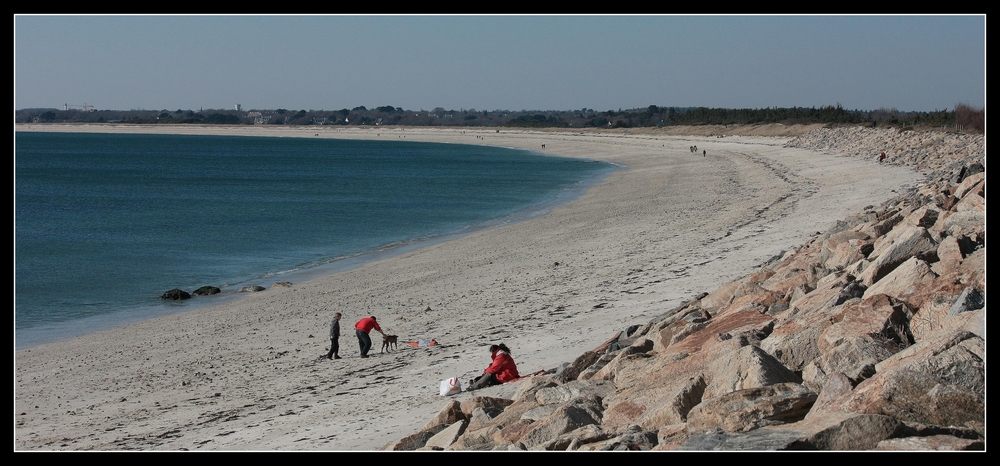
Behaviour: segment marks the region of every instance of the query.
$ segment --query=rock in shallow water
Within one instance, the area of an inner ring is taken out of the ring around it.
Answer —
[[[220,288],[213,286],[202,286],[194,291],[192,294],[199,296],[205,296],[210,295],[217,294],[221,292]]]
[[[191,295],[184,291],[176,288],[167,291],[161,295],[160,300],[177,300],[190,299]]]

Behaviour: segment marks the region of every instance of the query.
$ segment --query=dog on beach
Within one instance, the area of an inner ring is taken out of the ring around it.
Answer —
[[[379,353],[385,352],[389,352],[390,344],[393,348],[398,349],[397,342],[398,338],[397,335],[383,335],[383,342],[382,349]]]

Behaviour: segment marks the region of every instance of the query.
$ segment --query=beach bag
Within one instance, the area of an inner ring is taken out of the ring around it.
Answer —
[[[440,396],[447,396],[457,394],[462,391],[460,382],[457,377],[453,377],[446,380],[441,381],[440,386]]]

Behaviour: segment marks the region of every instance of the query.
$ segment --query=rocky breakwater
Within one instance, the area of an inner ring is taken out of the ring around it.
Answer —
[[[875,161],[883,151],[887,154],[886,163],[911,167],[926,174],[932,178],[953,175],[961,176],[963,167],[981,167],[985,159],[985,139],[983,135],[953,133],[937,131],[902,131],[894,129],[881,129],[861,127],[819,128],[789,141],[785,146],[803,148],[833,154],[848,155]]]
[[[450,401],[421,431],[385,446],[389,450],[772,450],[799,449],[844,450],[956,450],[985,449],[985,176],[982,156],[918,142],[917,148],[898,149],[892,163],[906,163],[933,172],[919,188],[843,221],[803,245],[767,262],[751,275],[729,283],[665,313],[646,324],[631,327],[551,373],[520,380],[511,399],[482,396]],[[792,141],[796,145],[840,151],[850,146],[859,155],[879,154],[895,134],[887,130],[820,130]],[[956,135],[904,135],[912,140],[949,140]]]

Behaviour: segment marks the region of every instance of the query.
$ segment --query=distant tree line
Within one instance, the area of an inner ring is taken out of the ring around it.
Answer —
[[[134,124],[323,125],[381,125],[550,128],[629,128],[692,125],[802,124],[863,125],[899,127],[942,127],[967,131],[984,132],[985,110],[973,108],[967,104],[959,104],[952,110],[938,110],[930,112],[902,112],[895,109],[849,110],[838,104],[834,106],[748,109],[693,107],[665,107],[653,105],[635,109],[598,111],[586,108],[578,110],[540,111],[479,110],[473,109],[447,110],[440,107],[429,110],[405,110],[399,107],[382,106],[369,109],[363,106],[333,110],[228,110],[224,109],[202,110],[94,110],[24,109],[15,111],[15,121],[21,123],[119,123]]]
[[[592,115],[586,126],[643,127],[651,126],[706,125],[791,124],[833,124],[887,126],[897,127],[916,126],[954,127],[957,123],[956,114],[961,112],[944,110],[929,112],[902,112],[895,109],[880,109],[872,111],[848,110],[839,105],[807,108],[803,107],[750,109],[736,109],[697,107],[687,108],[650,106],[644,109],[637,109],[621,112],[609,111]],[[966,124],[967,129],[978,129],[982,133],[983,125]],[[968,113],[977,114],[970,106]],[[984,117],[984,109],[977,112]]]
[[[505,126],[514,127],[568,127],[569,123],[563,119],[553,115],[534,114],[529,116],[525,115],[518,116],[507,121]]]

